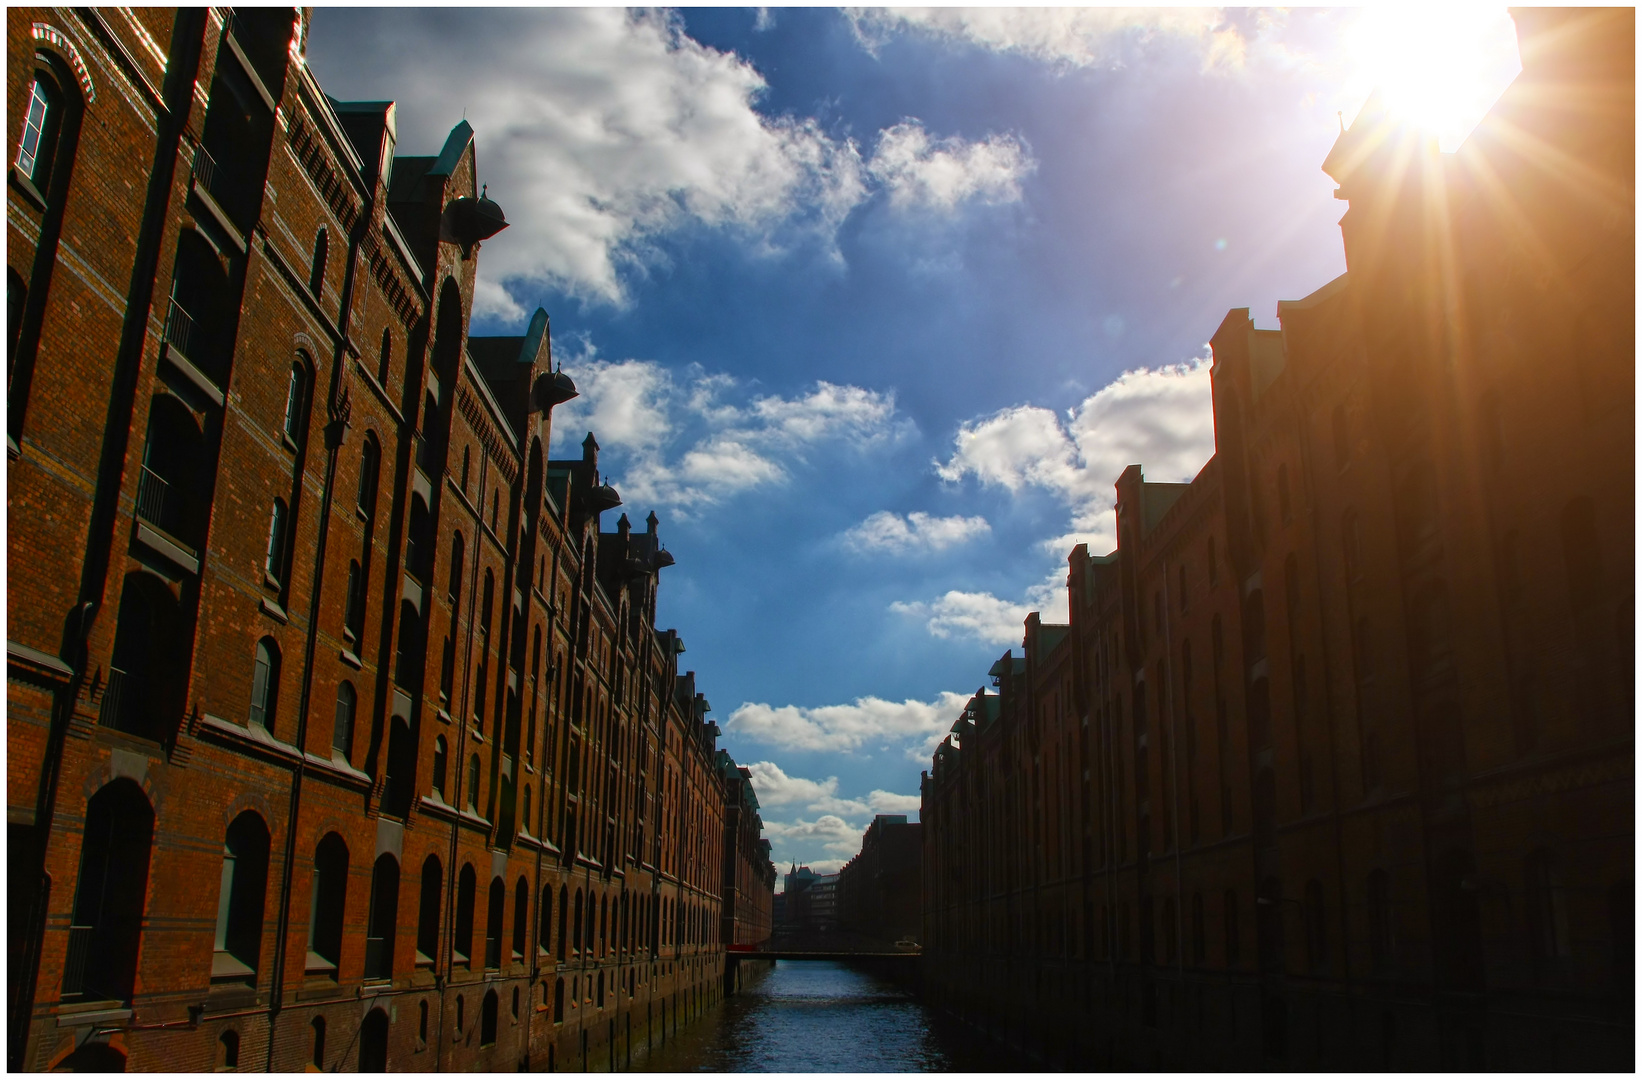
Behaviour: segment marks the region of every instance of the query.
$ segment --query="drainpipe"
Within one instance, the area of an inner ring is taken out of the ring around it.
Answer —
[[[290,905],[303,781],[306,768],[306,735],[311,709],[311,697],[335,475],[350,416],[351,400],[346,389],[345,368],[353,352],[349,337],[356,279],[364,240],[368,237],[375,210],[375,187],[360,214],[350,239],[341,292],[328,410],[330,419],[323,431],[327,454],[304,649],[296,739],[297,761],[292,780],[275,943],[273,979],[270,994],[267,1071],[274,1071],[277,1019],[282,1008],[287,946],[291,924]]]

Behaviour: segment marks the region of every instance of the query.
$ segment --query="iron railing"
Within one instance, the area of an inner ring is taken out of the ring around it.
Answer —
[[[168,491],[170,486],[168,481],[146,466],[141,466],[136,498],[136,512],[138,516],[156,525],[167,526],[165,514]]]
[[[194,331],[194,319],[173,297],[169,302],[169,306],[165,328],[165,340],[186,357],[192,357],[192,350]]]
[[[90,954],[95,927],[84,925],[70,925],[68,947],[63,971],[62,993],[64,997],[81,995],[85,991],[84,978]]]
[[[123,714],[130,704],[127,699],[135,700],[136,680],[120,669],[110,666],[109,676],[102,695],[99,717],[99,723],[104,726],[121,729]]]
[[[196,183],[215,199],[219,194],[218,184],[222,174],[214,158],[201,144],[195,147],[193,166],[193,177]]]

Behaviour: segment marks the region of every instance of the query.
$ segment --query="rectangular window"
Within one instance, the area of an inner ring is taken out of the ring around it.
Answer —
[[[271,665],[263,650],[259,647],[254,660],[253,683],[249,715],[250,723],[266,727],[266,717],[265,710],[271,671]]]
[[[32,82],[30,99],[17,159],[17,167],[29,180],[34,180],[49,106],[48,98],[38,78]]]

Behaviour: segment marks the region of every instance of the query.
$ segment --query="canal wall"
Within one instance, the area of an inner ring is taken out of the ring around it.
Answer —
[[[619,978],[602,1001],[577,981],[562,1021],[556,1022],[545,1055],[535,1055],[529,1063],[532,1071],[629,1071],[645,1059],[653,1049],[661,1047],[723,999],[727,966],[724,953],[715,951],[646,965],[632,965],[629,983]]]

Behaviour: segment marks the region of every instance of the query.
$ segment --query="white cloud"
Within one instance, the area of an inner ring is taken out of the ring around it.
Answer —
[[[877,49],[892,35],[912,32],[998,51],[1017,53],[1060,69],[1121,66],[1136,47],[1163,36],[1194,43],[1203,50],[1205,67],[1237,64],[1242,58],[1245,46],[1236,28],[1226,25],[1220,9],[1057,7],[964,7],[923,9],[860,9],[849,13],[856,33],[866,48]]]
[[[972,475],[983,484],[1015,492],[1031,485],[1059,496],[1070,514],[1070,531],[1042,542],[1046,552],[1058,565],[1019,602],[984,592],[950,591],[934,600],[895,602],[892,611],[925,620],[930,632],[939,637],[965,636],[996,644],[1019,644],[1025,615],[1038,610],[1046,622],[1063,622],[1067,618],[1064,559],[1072,547],[1083,541],[1098,555],[1115,547],[1115,480],[1129,463],[1141,463],[1150,482],[1190,481],[1214,452],[1214,430],[1208,359],[1201,358],[1183,364],[1128,371],[1061,417],[1046,408],[1016,405],[960,426],[951,458],[935,464],[938,476],[951,483]]]
[[[1073,531],[1056,541],[1065,549],[1083,540],[1098,554],[1115,546],[1115,480],[1129,463],[1143,463],[1148,480],[1167,482],[1189,481],[1214,452],[1214,431],[1208,359],[1202,357],[1182,364],[1128,371],[1061,417],[1044,408],[1018,405],[961,426],[951,458],[937,465],[937,473],[950,483],[972,474],[985,485],[1001,486],[1012,492],[1030,484],[1060,496],[1071,512]]]
[[[604,361],[589,353],[567,367],[582,394],[554,410],[553,439],[556,454],[572,453],[588,430],[594,431],[606,456],[600,463],[628,502],[672,508],[682,513],[712,505],[743,492],[787,482],[792,467],[805,462],[812,452],[862,451],[892,441],[912,431],[910,421],[898,416],[893,393],[821,382],[798,396],[750,396],[736,378],[691,367],[680,376],[652,360]]]
[[[920,795],[902,795],[877,788],[864,798],[841,798],[836,794],[839,781],[836,776],[819,781],[789,776],[775,762],[763,761],[746,765],[762,808],[770,808],[801,804],[808,810],[815,812],[856,817],[872,814],[917,812],[921,804]]]
[[[835,868],[858,852],[864,827],[852,825],[836,814],[823,814],[813,821],[806,822],[801,819],[790,823],[764,820],[765,834],[772,840],[772,847],[778,853],[802,846],[811,850],[819,849],[839,856]],[[809,861],[811,869],[819,869],[817,862]],[[785,861],[778,856],[778,861]]]
[[[731,714],[725,727],[746,739],[792,751],[851,751],[866,745],[879,746],[915,741],[921,746],[932,738],[938,742],[967,702],[969,697],[948,691],[940,694],[933,702],[907,701],[897,703],[870,696],[856,699],[854,703],[809,708],[789,705],[776,708],[764,703],[745,702]]]
[[[868,797],[868,802],[875,813],[890,814],[915,814],[921,809],[921,795],[899,795],[876,788]]]
[[[834,795],[838,782],[837,777],[830,777],[824,782],[788,776],[775,762],[763,761],[745,765],[752,775],[752,782],[761,806],[782,806],[801,803],[807,805]]]
[[[866,169],[888,192],[891,205],[898,209],[927,208],[949,211],[961,203],[974,199],[990,204],[1020,201],[1022,180],[1037,168],[1024,144],[1013,136],[994,135],[981,142],[970,142],[954,137],[933,140],[918,121],[910,118],[884,130]]]
[[[903,517],[890,511],[878,511],[844,533],[842,539],[847,547],[862,553],[884,552],[898,554],[916,551],[939,551],[971,540],[991,530],[985,518],[957,516],[938,518],[921,511],[914,511]]]
[[[400,153],[435,154],[456,120],[465,117],[476,133],[480,179],[506,211],[511,228],[485,245],[475,303],[476,313],[521,320],[527,315],[514,290],[528,283],[560,288],[580,297],[619,304],[625,300],[624,279],[659,259],[653,239],[690,222],[732,231],[754,252],[777,255],[807,238],[818,238],[834,260],[837,227],[882,183],[866,169],[854,139],[829,135],[814,118],[761,112],[769,84],[752,63],[689,38],[676,12],[596,8],[496,9],[477,21],[454,9],[406,9],[387,14],[320,14],[308,49],[331,94],[374,99],[392,72],[418,71],[418,79],[395,79]],[[1022,163],[1014,139],[996,135],[979,144],[943,139],[921,165],[927,172],[949,159],[969,166],[970,183],[928,186],[933,206],[950,209],[968,197],[1011,198],[1008,175]],[[362,21],[344,34],[327,30],[345,18]],[[759,30],[774,24],[767,12],[758,17]]]

